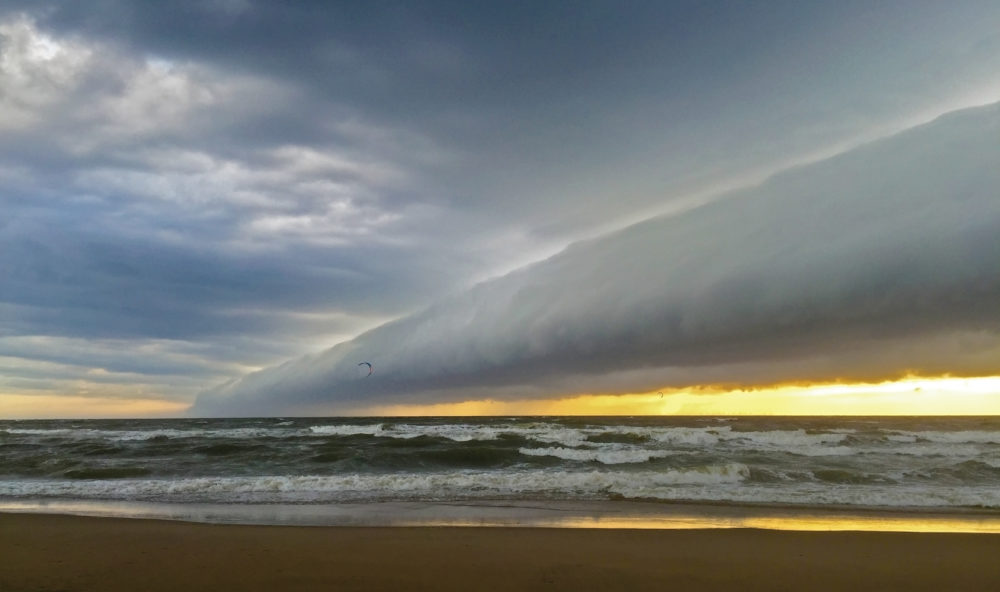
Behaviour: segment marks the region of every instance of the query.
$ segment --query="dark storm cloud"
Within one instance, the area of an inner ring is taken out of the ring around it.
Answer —
[[[217,2],[154,4],[108,0],[99,6],[59,3],[38,12],[40,23],[54,30],[114,41],[133,52],[208,64],[227,72],[265,77],[297,92],[294,102],[269,103],[268,116],[238,128],[259,144],[290,140],[310,144],[331,138],[317,121],[354,116],[417,133],[448,152],[458,165],[437,170],[419,199],[487,213],[546,235],[571,236],[617,215],[615,208],[648,207],[721,175],[729,176],[856,136],[903,113],[930,108],[970,85],[990,81],[999,66],[996,5],[968,2],[962,11],[932,3],[881,4],[773,2],[768,4],[675,2],[541,4],[535,3],[324,3]]]
[[[159,3],[101,0],[94,2],[4,2],[0,12],[0,356],[62,365],[60,375],[101,370],[181,376],[183,369],[210,382],[337,342],[557,250],[576,240],[706,199],[795,159],[844,147],[933,113],[982,100],[1000,69],[999,9],[995,3],[765,4],[684,2],[482,3],[281,3],[234,0]],[[19,373],[16,361],[0,372],[0,395]],[[135,359],[140,349],[163,362]],[[201,359],[178,352],[200,347]]]
[[[336,106],[303,114],[294,100],[300,94],[259,76],[223,73],[206,64],[178,63],[127,52],[109,38],[92,38],[75,31],[55,36],[21,13],[0,22],[0,209],[0,354],[22,362],[8,365],[0,377],[0,391],[22,388],[33,359],[61,364],[60,374],[76,372],[84,380],[93,369],[175,376],[175,387],[184,373],[209,381],[349,336],[385,318],[414,310],[429,298],[460,283],[482,260],[476,255],[451,251],[448,231],[427,238],[421,228],[430,212],[419,205],[419,162],[434,153],[416,136],[342,114]],[[202,360],[166,351],[196,343],[209,344]],[[100,356],[75,347],[80,339],[100,343]],[[44,348],[25,348],[23,337],[45,337]],[[139,359],[146,347],[157,360]],[[418,148],[412,158],[400,152]]]
[[[254,318],[254,310],[334,311],[337,307],[359,314],[377,315],[388,309],[405,310],[414,293],[434,291],[428,278],[413,277],[406,255],[379,257],[379,248],[368,248],[363,255],[347,249],[333,254],[320,249],[297,248],[294,252],[225,253],[119,235],[110,240],[97,234],[68,232],[56,237],[41,233],[37,238],[19,233],[2,237],[6,252],[2,269],[5,279],[0,295],[6,303],[26,308],[20,322],[58,325],[66,335],[104,337],[194,338],[237,333],[265,333],[285,330],[286,318]],[[293,332],[302,328],[286,327]]]
[[[27,20],[11,27],[5,55],[10,61],[8,106],[15,116],[4,124],[0,202],[7,215],[0,223],[4,302],[34,310],[11,321],[38,327],[57,326],[68,335],[182,337],[224,333],[273,331],[276,327],[235,318],[242,307],[303,311],[345,310],[360,315],[385,315],[413,309],[413,301],[454,281],[472,261],[456,254],[446,266],[436,262],[434,239],[422,239],[398,217],[420,218],[408,206],[387,210],[379,202],[406,189],[394,186],[404,174],[360,144],[312,147],[288,143],[286,137],[249,147],[225,133],[234,123],[251,127],[261,112],[237,107],[235,115],[221,98],[233,89],[244,90],[244,80],[208,79],[204,72],[155,66],[122,57],[105,47],[63,46],[53,56],[38,56],[39,51],[50,51]],[[345,124],[344,137],[380,130]],[[248,89],[267,91],[267,83],[246,82]],[[386,228],[393,234],[385,238],[373,234],[374,228]],[[109,71],[121,79],[96,81]],[[58,322],[46,323],[46,314],[58,315]]]
[[[550,397],[569,394],[603,382],[609,373],[639,372],[607,387],[611,392],[721,382],[754,386],[747,368],[799,360],[798,379],[822,380],[865,377],[875,365],[882,377],[946,366],[959,373],[985,370],[980,352],[945,348],[899,360],[895,348],[902,343],[986,332],[977,349],[995,351],[1000,333],[1000,150],[1000,104],[953,114],[925,126],[811,166],[780,174],[762,185],[679,216],[651,220],[604,238],[575,245],[549,260],[486,283],[413,316],[391,323],[318,355],[305,357],[249,376],[201,396],[195,413],[267,413],[301,409],[344,408],[359,402],[459,400],[484,391],[495,397],[522,398],[528,385],[546,384]],[[377,363],[379,376],[360,382],[353,374],[358,359]],[[867,360],[855,374],[860,351]]]

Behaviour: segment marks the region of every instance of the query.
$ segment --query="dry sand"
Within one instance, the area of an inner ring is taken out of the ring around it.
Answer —
[[[756,530],[622,530],[419,527],[308,527],[217,525],[147,520],[0,513],[0,588],[3,592],[40,591],[187,591],[395,590],[515,591],[550,590],[707,590],[744,591],[817,590],[1000,591],[1000,534],[927,534],[860,532],[799,532]]]

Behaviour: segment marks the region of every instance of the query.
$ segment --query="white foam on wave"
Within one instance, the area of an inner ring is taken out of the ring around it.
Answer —
[[[742,440],[752,445],[765,447],[787,449],[793,452],[804,446],[822,446],[842,443],[849,435],[845,433],[809,433],[802,429],[795,430],[781,430],[746,432],[734,432],[727,434],[726,439],[731,440]]]
[[[415,473],[237,477],[209,477],[177,479],[59,480],[29,480],[0,482],[0,497],[62,497],[87,499],[238,502],[319,502],[391,499],[459,499],[483,497],[519,497],[535,495],[573,499],[591,499],[605,497],[610,493],[624,494],[638,480],[662,487],[689,484],[737,484],[750,476],[747,466],[734,464],[689,469],[645,472],[532,470],[499,472],[467,471]]]
[[[539,422],[528,424],[395,424],[373,426],[369,425],[360,426],[349,424],[310,426],[310,432],[317,435],[343,435],[366,434],[378,437],[408,439],[424,436],[445,438],[456,442],[479,441],[494,441],[505,435],[516,436],[545,443],[549,443],[572,447],[586,444],[591,436],[613,433],[636,433],[637,429],[618,426],[568,427],[550,423]]]
[[[516,435],[540,442],[571,447],[579,446],[587,442],[590,436],[608,433],[610,429],[600,427],[588,428],[568,427],[555,424],[541,423],[537,423],[524,426],[519,426],[512,432]]]
[[[540,442],[558,444],[570,447],[575,447],[593,442],[591,438],[609,436],[635,436],[658,444],[685,447],[710,446],[716,444],[732,430],[729,426],[700,427],[653,427],[631,426],[592,426],[573,428],[556,425],[534,426],[518,434]]]
[[[849,456],[857,454],[857,450],[847,446],[801,446],[787,451],[793,454],[812,457],[833,456]]]
[[[669,451],[662,451],[620,446],[609,446],[596,449],[584,449],[557,447],[535,448],[519,448],[519,453],[530,456],[547,456],[576,461],[594,461],[609,465],[617,464],[638,463],[648,462],[651,458],[661,458],[669,455]]]
[[[383,431],[383,424],[367,424],[363,425],[349,424],[342,425],[323,425],[311,426],[307,428],[310,434],[321,436],[342,436],[365,435],[380,436]]]
[[[944,444],[925,442],[917,442],[912,444],[898,445],[883,449],[879,448],[861,449],[861,452],[924,457],[936,457],[975,458],[982,453],[980,447],[972,444]]]
[[[286,437],[292,433],[288,429],[244,427],[240,428],[199,429],[174,429],[170,428],[138,430],[89,429],[85,428],[23,429],[6,429],[7,433],[44,437],[59,437],[74,440],[80,440],[101,439],[111,441],[144,441],[159,437],[172,439],[183,438],[208,438],[251,439],[265,437]]]
[[[709,446],[717,444],[731,432],[731,426],[721,426],[723,427],[699,428],[676,427],[672,428],[649,428],[640,432],[654,441],[664,444],[679,446]]]
[[[284,421],[269,427],[231,427],[176,429],[170,428],[138,430],[92,429],[86,428],[6,428],[5,432],[13,434],[74,439],[103,439],[115,441],[141,441],[158,437],[177,438],[215,438],[250,439],[264,437],[315,436],[319,437],[365,435],[388,438],[410,439],[422,436],[439,437],[458,442],[477,440],[488,441],[495,440],[506,434],[548,443],[555,443],[567,446],[577,446],[587,442],[590,436],[611,433],[635,433],[636,429],[623,426],[577,428],[548,423],[487,425],[479,424],[328,424],[314,425],[303,428],[290,428],[294,422]]]
[[[887,507],[969,507],[1000,508],[1000,489],[989,486],[922,485],[918,486],[835,484],[807,482],[785,483],[779,486],[749,482],[750,468],[737,462],[683,470],[629,471],[612,470],[572,471],[532,470],[498,472],[470,471],[413,473],[238,477],[210,477],[179,479],[57,480],[0,480],[0,498],[54,498],[235,503],[317,503],[396,500],[529,499],[533,497],[549,499],[601,499],[613,494],[630,499]]]
[[[967,431],[926,431],[900,432],[899,435],[911,436],[919,440],[948,444],[1000,444],[1000,431],[969,430]]]
[[[311,434],[322,436],[337,436],[368,435],[384,438],[411,439],[423,436],[443,438],[458,442],[463,442],[475,440],[495,440],[506,431],[502,426],[498,428],[482,425],[460,424],[387,424],[369,424],[363,425],[349,424],[309,426],[308,430]]]
[[[385,434],[402,438],[411,438],[419,436],[425,436],[445,438],[457,442],[466,442],[475,440],[482,441],[489,441],[498,439],[500,435],[510,431],[502,426],[498,428],[486,425],[457,424],[453,425],[424,425],[396,424]]]

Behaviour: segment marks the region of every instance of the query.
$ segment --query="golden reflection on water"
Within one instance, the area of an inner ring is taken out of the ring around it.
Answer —
[[[779,509],[702,507],[694,511],[673,508],[625,507],[618,504],[487,505],[469,504],[398,503],[292,505],[276,504],[187,504],[54,500],[0,500],[0,513],[35,513],[106,517],[152,519],[231,524],[255,524],[319,526],[438,527],[491,527],[690,530],[699,529],[749,529],[826,532],[847,531],[880,532],[1000,534],[1000,513],[975,513],[951,515],[926,513],[868,513],[788,511]]]
[[[576,528],[629,529],[731,529],[744,528],[793,531],[858,531],[881,532],[956,533],[1000,533],[1000,516],[993,518],[914,517],[916,516],[896,516],[861,517],[855,516],[793,516],[718,517],[680,516],[600,517],[577,517],[552,522],[551,527]]]
[[[969,518],[894,516],[865,517],[851,516],[795,516],[716,517],[694,516],[568,516],[555,518],[532,518],[527,520],[463,519],[438,519],[427,521],[406,521],[394,525],[401,526],[479,527],[579,528],[584,529],[650,529],[673,530],[718,529],[753,529],[791,531],[831,532],[844,531],[875,532],[946,533],[979,533],[1000,534],[1000,516],[993,518]]]

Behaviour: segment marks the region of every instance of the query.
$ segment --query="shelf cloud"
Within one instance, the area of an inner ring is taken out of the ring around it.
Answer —
[[[384,325],[330,349],[251,374],[201,394],[192,412],[199,414],[261,414],[340,409],[386,402],[422,403],[545,395],[554,397],[583,392],[623,393],[675,386],[722,384],[749,387],[785,381],[888,378],[910,373],[989,373],[1000,350],[1000,193],[1000,104],[951,113],[930,123],[807,166],[798,167],[684,213],[651,219],[603,237],[574,244],[555,256],[440,301],[425,310]],[[375,373],[359,380],[355,366],[363,360],[374,364]]]

